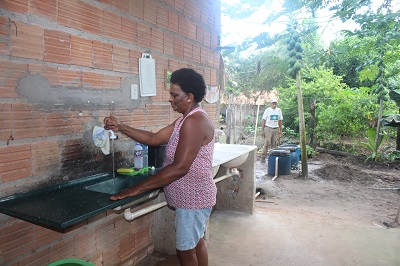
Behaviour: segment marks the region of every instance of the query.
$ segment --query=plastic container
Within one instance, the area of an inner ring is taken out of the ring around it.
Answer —
[[[291,167],[291,169],[296,169],[299,163],[299,157],[297,152],[298,146],[294,144],[284,144],[279,146],[278,149],[286,149],[290,151]]]
[[[159,168],[163,167],[163,163],[165,158],[165,155],[166,145],[160,145],[162,146],[152,147],[150,146],[148,151],[149,153],[148,158],[148,162],[149,166],[154,166],[155,168]]]
[[[134,168],[135,170],[139,170],[143,168],[143,147],[139,144],[141,143],[136,143],[135,147],[134,148]]]
[[[93,263],[86,261],[78,259],[70,258],[66,259],[64,259],[54,262],[51,263],[47,266],[95,266]]]
[[[143,147],[143,167],[145,168],[149,166],[148,163],[148,147],[149,146],[145,145]]]
[[[286,149],[273,149],[272,151],[271,149],[268,159],[268,175],[273,176],[275,176],[275,170],[276,158],[278,158],[278,175],[286,175],[290,174],[291,168],[291,166],[290,151]]]

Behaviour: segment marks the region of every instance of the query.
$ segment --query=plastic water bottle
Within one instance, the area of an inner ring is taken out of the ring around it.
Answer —
[[[143,149],[140,143],[136,143],[135,147],[134,148],[134,166],[135,170],[139,170],[143,168]]]
[[[143,168],[147,168],[148,166],[148,146],[146,145],[142,145],[143,151]]]

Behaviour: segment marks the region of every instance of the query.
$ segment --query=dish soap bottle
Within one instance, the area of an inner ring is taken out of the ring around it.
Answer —
[[[143,149],[141,145],[137,142],[134,148],[134,168],[135,170],[139,170],[143,168]]]

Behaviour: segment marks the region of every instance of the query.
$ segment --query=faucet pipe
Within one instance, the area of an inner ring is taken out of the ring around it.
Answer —
[[[110,139],[114,140],[118,138],[117,137],[113,131],[111,130],[105,130],[105,131],[108,135]]]
[[[158,203],[145,208],[139,210],[132,213],[130,208],[125,209],[124,212],[124,218],[129,221],[131,221],[139,217],[156,210],[165,207],[167,204],[166,200],[162,202]],[[223,180],[232,176],[234,175],[224,175],[213,180],[215,181],[213,182],[217,183]]]
[[[273,182],[278,176],[278,165],[279,159],[280,158],[276,157],[275,164],[275,175],[272,179]]]

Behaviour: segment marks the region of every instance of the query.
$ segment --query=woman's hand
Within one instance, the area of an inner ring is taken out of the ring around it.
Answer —
[[[116,132],[120,131],[119,126],[120,128],[120,124],[116,118],[110,112],[110,116],[109,117],[105,117],[103,123],[104,121],[104,128],[107,130],[111,130],[115,132]]]
[[[131,196],[135,196],[141,194],[143,191],[138,187],[140,186],[135,185],[134,186],[127,188],[122,191],[121,192],[110,197],[111,200],[120,200]]]

